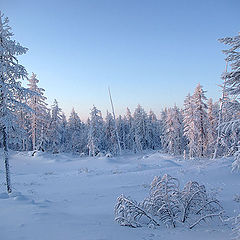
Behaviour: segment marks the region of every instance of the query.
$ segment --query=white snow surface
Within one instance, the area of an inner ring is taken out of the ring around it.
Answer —
[[[3,159],[0,163],[0,240],[7,240],[118,240],[122,239],[141,240],[153,240],[157,239],[172,240],[180,239],[190,240],[214,240],[231,239],[231,223],[202,223],[191,230],[184,226],[178,226],[173,229],[168,229],[163,226],[153,229],[145,227],[139,228],[132,228],[120,226],[114,220],[114,207],[118,196],[122,193],[138,201],[142,200],[149,194],[149,185],[155,176],[162,176],[166,173],[179,179],[182,187],[188,180],[194,180],[205,185],[208,191],[215,195],[220,201],[229,217],[236,216],[240,211],[240,203],[234,200],[236,194],[240,194],[240,173],[231,173],[231,165],[233,160],[228,158],[196,160],[185,160],[167,155],[160,152],[151,152],[143,154],[125,154],[121,156],[112,158],[102,157],[81,157],[68,154],[37,153],[33,158],[29,152],[11,152],[10,157],[12,183],[14,190],[12,194],[8,195],[5,190],[5,180]]]

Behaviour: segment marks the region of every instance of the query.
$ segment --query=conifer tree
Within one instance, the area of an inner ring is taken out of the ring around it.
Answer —
[[[8,153],[8,147],[9,133],[10,129],[13,130],[14,125],[17,125],[17,112],[21,107],[26,109],[28,109],[26,105],[18,100],[17,95],[25,98],[29,93],[26,89],[22,87],[20,80],[27,78],[27,73],[24,67],[20,65],[17,59],[17,55],[21,55],[26,53],[28,49],[22,46],[14,40],[12,40],[13,33],[11,31],[8,18],[4,18],[3,14],[0,11],[0,128],[3,140],[4,158],[6,174],[6,182],[8,194],[12,191],[11,186]]]
[[[121,115],[119,115],[119,117],[117,119],[117,128],[119,132],[119,136],[121,147],[122,150],[126,150],[127,148],[127,140],[128,142],[127,135],[127,121],[125,117],[123,119]]]
[[[147,128],[148,134],[147,134],[149,139],[148,140],[149,146],[148,146],[149,148],[154,150],[160,148],[161,146],[160,129],[160,125],[155,114],[151,109],[148,116],[148,121]]]
[[[165,126],[165,150],[169,153],[174,155],[178,155],[182,154],[183,146],[183,129],[182,116],[180,111],[175,105],[174,108],[169,108],[167,111],[166,121]]]
[[[54,153],[59,153],[60,149],[61,151],[61,146],[62,128],[62,111],[58,104],[57,100],[55,99],[51,109],[51,118],[48,130],[49,138],[49,150],[50,150]]]
[[[240,121],[240,110],[239,112],[240,106],[239,102],[240,86],[240,32],[237,36],[231,37],[226,37],[218,40],[221,42],[229,46],[229,49],[223,51],[226,56],[225,60],[230,66],[230,70],[223,73],[221,78],[224,79],[226,86],[226,91],[230,100],[231,109],[229,106],[228,112],[230,110],[232,115],[233,115],[232,119],[225,120],[222,125],[224,126],[221,129],[224,134],[228,134],[230,138],[231,149],[230,154],[235,154],[236,158],[235,164],[239,165],[240,147],[239,149],[240,135],[239,123]],[[236,166],[233,168],[237,168]]]
[[[207,133],[208,143],[208,155],[211,157],[213,157],[215,145],[216,145],[217,135],[217,125],[218,121],[217,116],[218,118],[217,114],[218,110],[216,110],[216,106],[214,106],[212,98],[211,97],[208,101],[207,106],[207,112],[209,125]]]
[[[48,109],[47,108],[46,98],[44,95],[44,89],[38,87],[39,80],[36,78],[36,74],[32,73],[32,76],[28,79],[29,83],[28,85],[28,89],[36,93],[34,96],[28,99],[28,106],[33,110],[30,115],[31,126],[30,131],[32,142],[32,149],[35,151],[42,149],[43,151],[43,138],[42,140],[43,135],[44,135],[42,131],[46,130],[47,120],[46,118]]]
[[[119,153],[118,146],[117,137],[115,133],[116,130],[114,120],[112,114],[107,111],[107,113],[105,121],[105,135],[106,143],[105,150],[106,150],[115,155]]]
[[[104,142],[105,138],[104,133],[104,123],[101,112],[102,111],[98,110],[94,105],[90,112],[89,127],[88,142],[89,156],[95,156],[100,152],[104,150]]]
[[[61,147],[61,150],[64,152],[68,151],[68,122],[66,118],[66,115],[62,112],[61,130],[61,139],[60,143]]]
[[[161,144],[161,148],[166,151],[167,146],[166,135],[166,131],[167,125],[166,127],[167,112],[167,108],[166,108],[162,110],[160,118],[160,134]]]
[[[190,159],[195,157],[196,156],[197,146],[197,138],[196,134],[197,130],[195,122],[195,118],[194,111],[195,106],[194,106],[192,97],[188,94],[184,102],[183,120],[184,126],[184,134],[187,139],[187,145],[189,157]]]
[[[85,126],[83,122],[80,119],[78,115],[73,108],[67,124],[68,128],[67,127],[68,133],[68,137],[69,135],[68,142],[68,146],[69,144],[68,150],[69,150],[74,153],[81,153],[86,152],[87,138]]]
[[[147,138],[148,140],[147,131],[147,115],[143,108],[142,108],[139,104],[135,110],[133,120],[134,118],[134,137],[137,151],[140,152],[143,150],[147,149],[148,145],[148,143]]]
[[[126,148],[135,152],[136,152],[135,134],[134,125],[134,121],[133,117],[129,108],[127,108],[126,115],[124,118],[126,121],[126,125],[125,129],[126,133]]]
[[[195,123],[196,127],[197,141],[197,156],[199,157],[203,157],[207,155],[208,137],[207,138],[208,127],[207,108],[207,107],[206,103],[207,99],[205,96],[205,92],[200,84],[198,84],[192,97],[193,99],[195,109],[194,110]]]

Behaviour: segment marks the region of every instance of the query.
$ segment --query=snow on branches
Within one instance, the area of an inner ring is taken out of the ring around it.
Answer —
[[[240,214],[234,218],[233,229],[233,240],[239,240],[240,238]]]
[[[186,224],[191,229],[201,222],[205,222],[214,218],[218,218],[222,220],[223,209],[218,200],[210,197],[207,193],[204,185],[198,185],[200,183],[189,181],[181,191],[179,187],[179,182],[177,178],[174,178],[167,174],[165,174],[162,178],[158,176],[153,179],[150,190],[150,195],[140,203],[133,200],[122,195],[117,199],[117,203],[115,207],[115,219],[121,226],[140,227],[145,225],[149,226],[153,225],[156,226],[163,225],[167,227],[175,227],[179,224]]]

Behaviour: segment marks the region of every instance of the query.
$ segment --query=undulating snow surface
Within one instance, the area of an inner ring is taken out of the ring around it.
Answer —
[[[166,173],[179,178],[182,187],[188,180],[195,180],[202,184],[219,199],[229,217],[237,215],[240,211],[240,203],[234,201],[235,194],[240,192],[240,175],[236,173],[231,173],[231,167],[232,159],[200,160],[185,160],[176,158],[157,152],[153,152],[146,154],[123,155],[115,158],[94,158],[74,156],[69,154],[55,154],[39,153],[32,158],[31,153],[21,152],[10,153],[10,160],[12,176],[13,193],[9,196],[5,193],[3,160],[0,164],[0,179],[1,183],[0,192],[0,240],[7,240],[88,240],[113,240],[117,239],[146,240],[162,239],[166,240],[175,239],[214,240],[231,239],[231,224],[202,223],[191,230],[179,225],[176,229],[167,229],[163,226],[155,229],[122,227],[114,221],[114,207],[117,197],[122,193],[136,200],[140,201],[147,196],[150,183],[156,175],[161,176]]]

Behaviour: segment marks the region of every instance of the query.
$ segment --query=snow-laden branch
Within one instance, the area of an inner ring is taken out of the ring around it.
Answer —
[[[162,178],[158,177],[155,177],[151,185],[150,191],[150,195],[140,203],[138,203],[122,195],[117,199],[117,203],[115,207],[115,220],[121,225],[125,226],[138,227],[151,224],[157,226],[161,223],[167,227],[176,227],[178,223],[188,223],[191,229],[202,221],[209,218],[212,219],[219,216],[220,220],[223,213],[223,208],[217,199],[210,198],[207,193],[204,185],[200,185],[196,182],[191,181],[186,184],[182,191],[179,188],[179,179],[173,178],[169,175],[165,174]],[[144,220],[144,216],[148,221]]]

